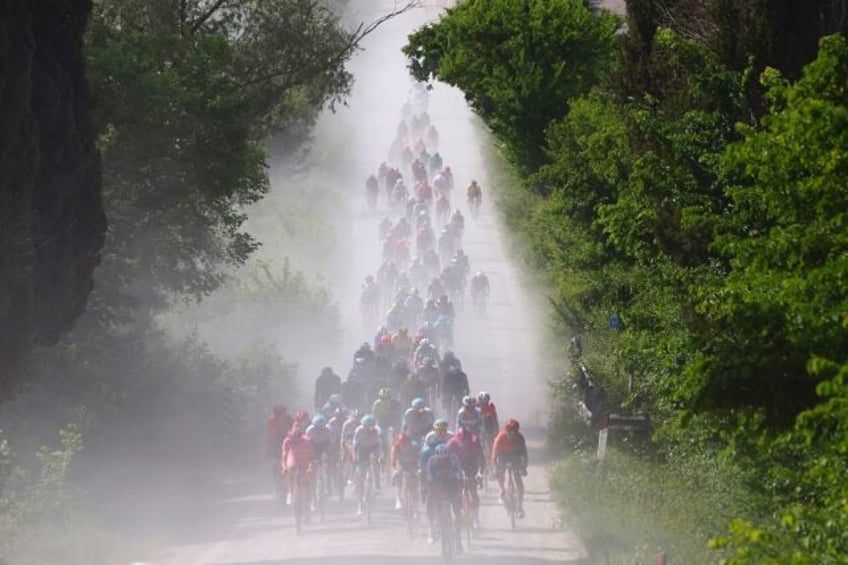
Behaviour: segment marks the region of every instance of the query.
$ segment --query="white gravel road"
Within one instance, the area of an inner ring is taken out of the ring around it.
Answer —
[[[484,206],[478,220],[468,222],[463,247],[470,258],[472,271],[483,269],[491,279],[491,298],[486,319],[477,319],[467,310],[460,313],[456,329],[456,349],[476,390],[490,390],[503,418],[517,416],[528,431],[532,462],[527,480],[526,516],[512,532],[504,509],[497,504],[495,488],[483,493],[481,518],[484,529],[460,561],[502,565],[554,563],[589,563],[583,545],[562,521],[547,486],[542,445],[547,386],[538,375],[536,364],[545,324],[540,300],[524,285],[516,262],[507,254],[506,234],[486,194],[489,182],[481,149],[478,120],[469,112],[460,92],[437,84],[430,95],[430,116],[442,135],[440,153],[453,169],[459,193],[475,177],[484,189]],[[352,504],[332,504],[325,524],[308,524],[303,535],[295,536],[292,518],[272,496],[265,468],[235,472],[223,481],[215,500],[189,517],[188,523],[154,562],[166,564],[339,564],[426,563],[438,559],[438,545],[428,545],[423,527],[414,538],[407,537],[400,515],[393,508],[393,496],[386,488],[377,500],[376,523],[369,528],[356,516]],[[323,118],[319,129],[348,132],[358,169],[351,177],[349,212],[354,219],[340,238],[340,256],[352,259],[333,281],[345,325],[345,350],[335,357],[347,360],[356,345],[370,338],[373,331],[362,329],[355,306],[361,280],[379,265],[379,245],[376,239],[376,218],[366,212],[361,198],[364,179],[383,158],[392,138],[410,82],[399,50],[409,32],[420,24],[437,17],[440,7],[431,5],[406,14],[381,28],[366,44],[366,49],[353,64],[358,82],[347,108]],[[373,10],[360,15],[365,20],[394,6],[392,1],[375,0]]]

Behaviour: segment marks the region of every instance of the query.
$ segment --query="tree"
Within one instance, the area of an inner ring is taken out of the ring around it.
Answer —
[[[182,1],[146,3],[120,2],[97,4],[87,47],[104,157],[104,187],[110,229],[103,267],[98,273],[97,306],[102,317],[125,322],[136,308],[159,310],[173,299],[199,299],[218,287],[232,268],[241,264],[259,243],[242,230],[243,207],[262,198],[267,189],[264,141],[271,135],[286,134],[291,148],[302,144],[319,112],[344,100],[353,81],[344,64],[357,49],[360,41],[388,18],[413,6],[410,2],[373,23],[347,30],[341,26],[337,15],[318,0]]]
[[[803,79],[792,85],[773,69],[763,75],[771,106],[770,113],[762,119],[762,129],[740,128],[745,139],[728,147],[722,166],[730,200],[729,212],[718,225],[715,249],[726,263],[727,273],[720,281],[699,288],[701,315],[708,321],[710,330],[701,336],[704,358],[688,373],[696,405],[706,409],[756,408],[764,411],[769,425],[780,427],[790,426],[797,414],[815,404],[817,379],[805,370],[810,355],[834,359],[848,351],[848,338],[838,322],[848,309],[848,191],[848,157],[848,44],[841,35],[821,39],[819,57],[804,69]]]
[[[409,36],[409,42],[404,48],[413,77],[420,81],[438,80],[460,88],[471,106],[505,145],[514,163],[524,171],[532,171],[544,162],[544,135],[549,123],[566,115],[570,99],[587,92],[610,65],[615,44],[614,34],[619,21],[609,12],[593,13],[581,0],[529,0],[522,2],[507,0],[466,0],[448,9],[438,22],[424,26]]]
[[[90,8],[89,0],[32,3],[28,0],[10,0],[0,8],[0,188],[0,404],[19,379],[18,364],[33,345],[52,345],[73,323],[85,307],[92,285],[92,274],[98,262],[106,228],[101,200],[100,161],[95,145],[96,132],[91,120],[91,101],[85,78],[82,41]]]

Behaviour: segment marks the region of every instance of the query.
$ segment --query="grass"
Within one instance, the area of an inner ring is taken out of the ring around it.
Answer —
[[[755,515],[759,506],[755,497],[746,486],[747,477],[739,469],[704,450],[697,450],[663,461],[652,460],[611,446],[604,461],[598,461],[593,451],[576,452],[556,462],[551,470],[551,487],[571,526],[582,539],[593,558],[599,563],[615,564],[653,563],[660,550],[667,552],[669,563],[703,564],[720,562],[727,555],[708,548],[708,539],[724,533],[733,517]]]

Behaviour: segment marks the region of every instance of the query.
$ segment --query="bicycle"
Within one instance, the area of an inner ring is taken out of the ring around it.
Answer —
[[[505,466],[507,487],[506,485],[506,493],[503,499],[503,503],[509,517],[512,530],[516,529],[516,518],[518,510],[518,501],[517,474],[519,471],[512,462],[507,462]]]
[[[437,491],[431,490],[430,495],[434,497],[435,509],[435,513],[440,534],[441,542],[441,554],[445,562],[451,562],[453,558],[456,547],[455,533],[452,515],[452,505],[445,492],[440,489]]]
[[[292,506],[295,522],[296,534],[301,535],[303,523],[307,520],[308,516],[310,499],[310,494],[307,490],[308,479],[303,476],[304,471],[299,465],[288,471],[295,473],[294,478],[294,487],[292,490]]]
[[[360,471],[363,475],[362,479],[363,481],[361,489],[359,501],[362,512],[365,517],[366,523],[369,527],[372,525],[372,509],[374,496],[374,466],[375,464],[373,454],[364,466],[364,470]]]
[[[461,495],[461,519],[463,528],[466,534],[467,547],[471,548],[471,541],[475,526],[475,518],[477,515],[477,506],[474,495],[478,486],[476,476],[469,476],[463,472]]]
[[[271,472],[274,489],[277,498],[284,506],[287,496],[287,485],[281,467],[281,458],[272,458],[271,465]]]
[[[415,526],[418,518],[418,501],[419,481],[417,471],[413,470],[403,470],[401,476],[403,482],[402,493],[403,491],[402,500],[405,521],[407,528],[407,532],[410,537],[414,537]]]
[[[479,216],[482,199],[482,195],[478,195],[472,194],[467,197],[468,206],[471,217],[475,219]]]
[[[493,434],[484,430],[481,436],[481,442],[485,460],[487,462],[491,461],[491,455],[493,444]],[[482,473],[483,489],[488,491],[488,485],[489,479],[494,477],[494,469],[492,465],[486,465],[486,469]]]
[[[321,523],[325,523],[326,511],[326,500],[328,497],[328,480],[325,460],[320,460],[315,462],[315,477],[314,494],[316,506],[320,517]]]

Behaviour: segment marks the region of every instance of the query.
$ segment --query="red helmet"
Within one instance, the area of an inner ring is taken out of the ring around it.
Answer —
[[[308,412],[302,410],[298,410],[294,415],[294,421],[298,423],[303,422],[308,422],[311,420]]]
[[[515,419],[509,418],[505,423],[505,430],[508,432],[517,432],[520,426],[519,422]]]
[[[300,438],[303,434],[303,429],[299,421],[295,421],[289,433],[289,438],[296,439]]]

